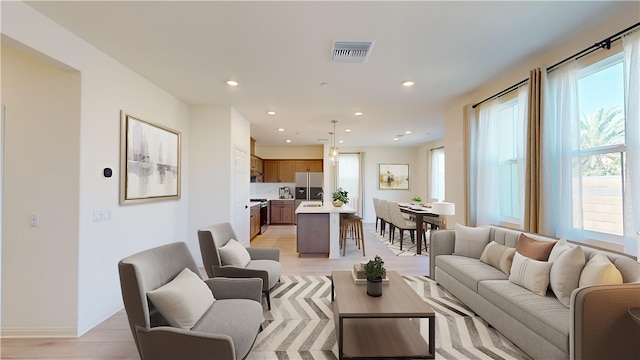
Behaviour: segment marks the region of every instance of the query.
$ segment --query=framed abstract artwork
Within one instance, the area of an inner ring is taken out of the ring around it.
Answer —
[[[181,157],[181,133],[162,125],[146,121],[121,111],[121,156],[120,179],[120,204],[127,204],[159,200],[180,199]]]
[[[384,190],[409,190],[409,164],[389,164],[379,163],[379,189]]]

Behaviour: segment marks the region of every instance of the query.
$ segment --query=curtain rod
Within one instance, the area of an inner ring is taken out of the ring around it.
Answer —
[[[443,146],[441,146],[434,148],[430,149],[430,151],[432,151],[442,149],[444,148],[444,144]]]
[[[640,26],[640,22],[639,22],[613,35],[582,50],[547,68],[547,71],[552,71],[557,67],[573,59],[578,59],[591,53],[601,48],[609,50],[611,46],[611,43],[621,39],[623,34],[629,32],[635,28]],[[479,105],[503,95],[526,83],[529,79],[527,78],[473,105],[471,107],[475,109]]]

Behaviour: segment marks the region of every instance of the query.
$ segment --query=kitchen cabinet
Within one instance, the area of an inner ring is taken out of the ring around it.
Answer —
[[[252,155],[251,158],[251,174],[254,175],[262,174],[263,172],[263,160],[260,158],[256,156]]]
[[[294,200],[270,200],[270,224],[294,224]]]
[[[264,174],[263,181],[266,183],[295,183],[295,161],[291,160],[264,160]]]
[[[260,221],[260,204],[257,204],[250,207],[250,239],[254,238],[254,237],[260,233],[261,226]]]
[[[314,160],[295,160],[295,171],[298,172],[322,172],[323,170],[323,160],[321,159],[318,159]]]

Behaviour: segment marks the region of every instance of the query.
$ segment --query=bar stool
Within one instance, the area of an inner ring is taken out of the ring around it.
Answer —
[[[365,249],[365,245],[362,218],[354,214],[350,214],[347,216],[343,217],[342,221],[341,236],[341,244],[343,251],[343,256],[347,255],[346,254],[346,241],[350,234],[354,240],[359,249],[361,248],[363,252],[363,256],[366,256]]]

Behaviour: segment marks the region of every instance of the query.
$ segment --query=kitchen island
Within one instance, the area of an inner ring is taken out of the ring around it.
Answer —
[[[340,214],[345,213],[355,213],[356,210],[346,205],[339,207],[335,207],[330,203],[323,203],[319,201],[304,201],[299,205],[295,211],[297,218],[297,251],[300,257],[328,257],[331,259],[340,259]]]

